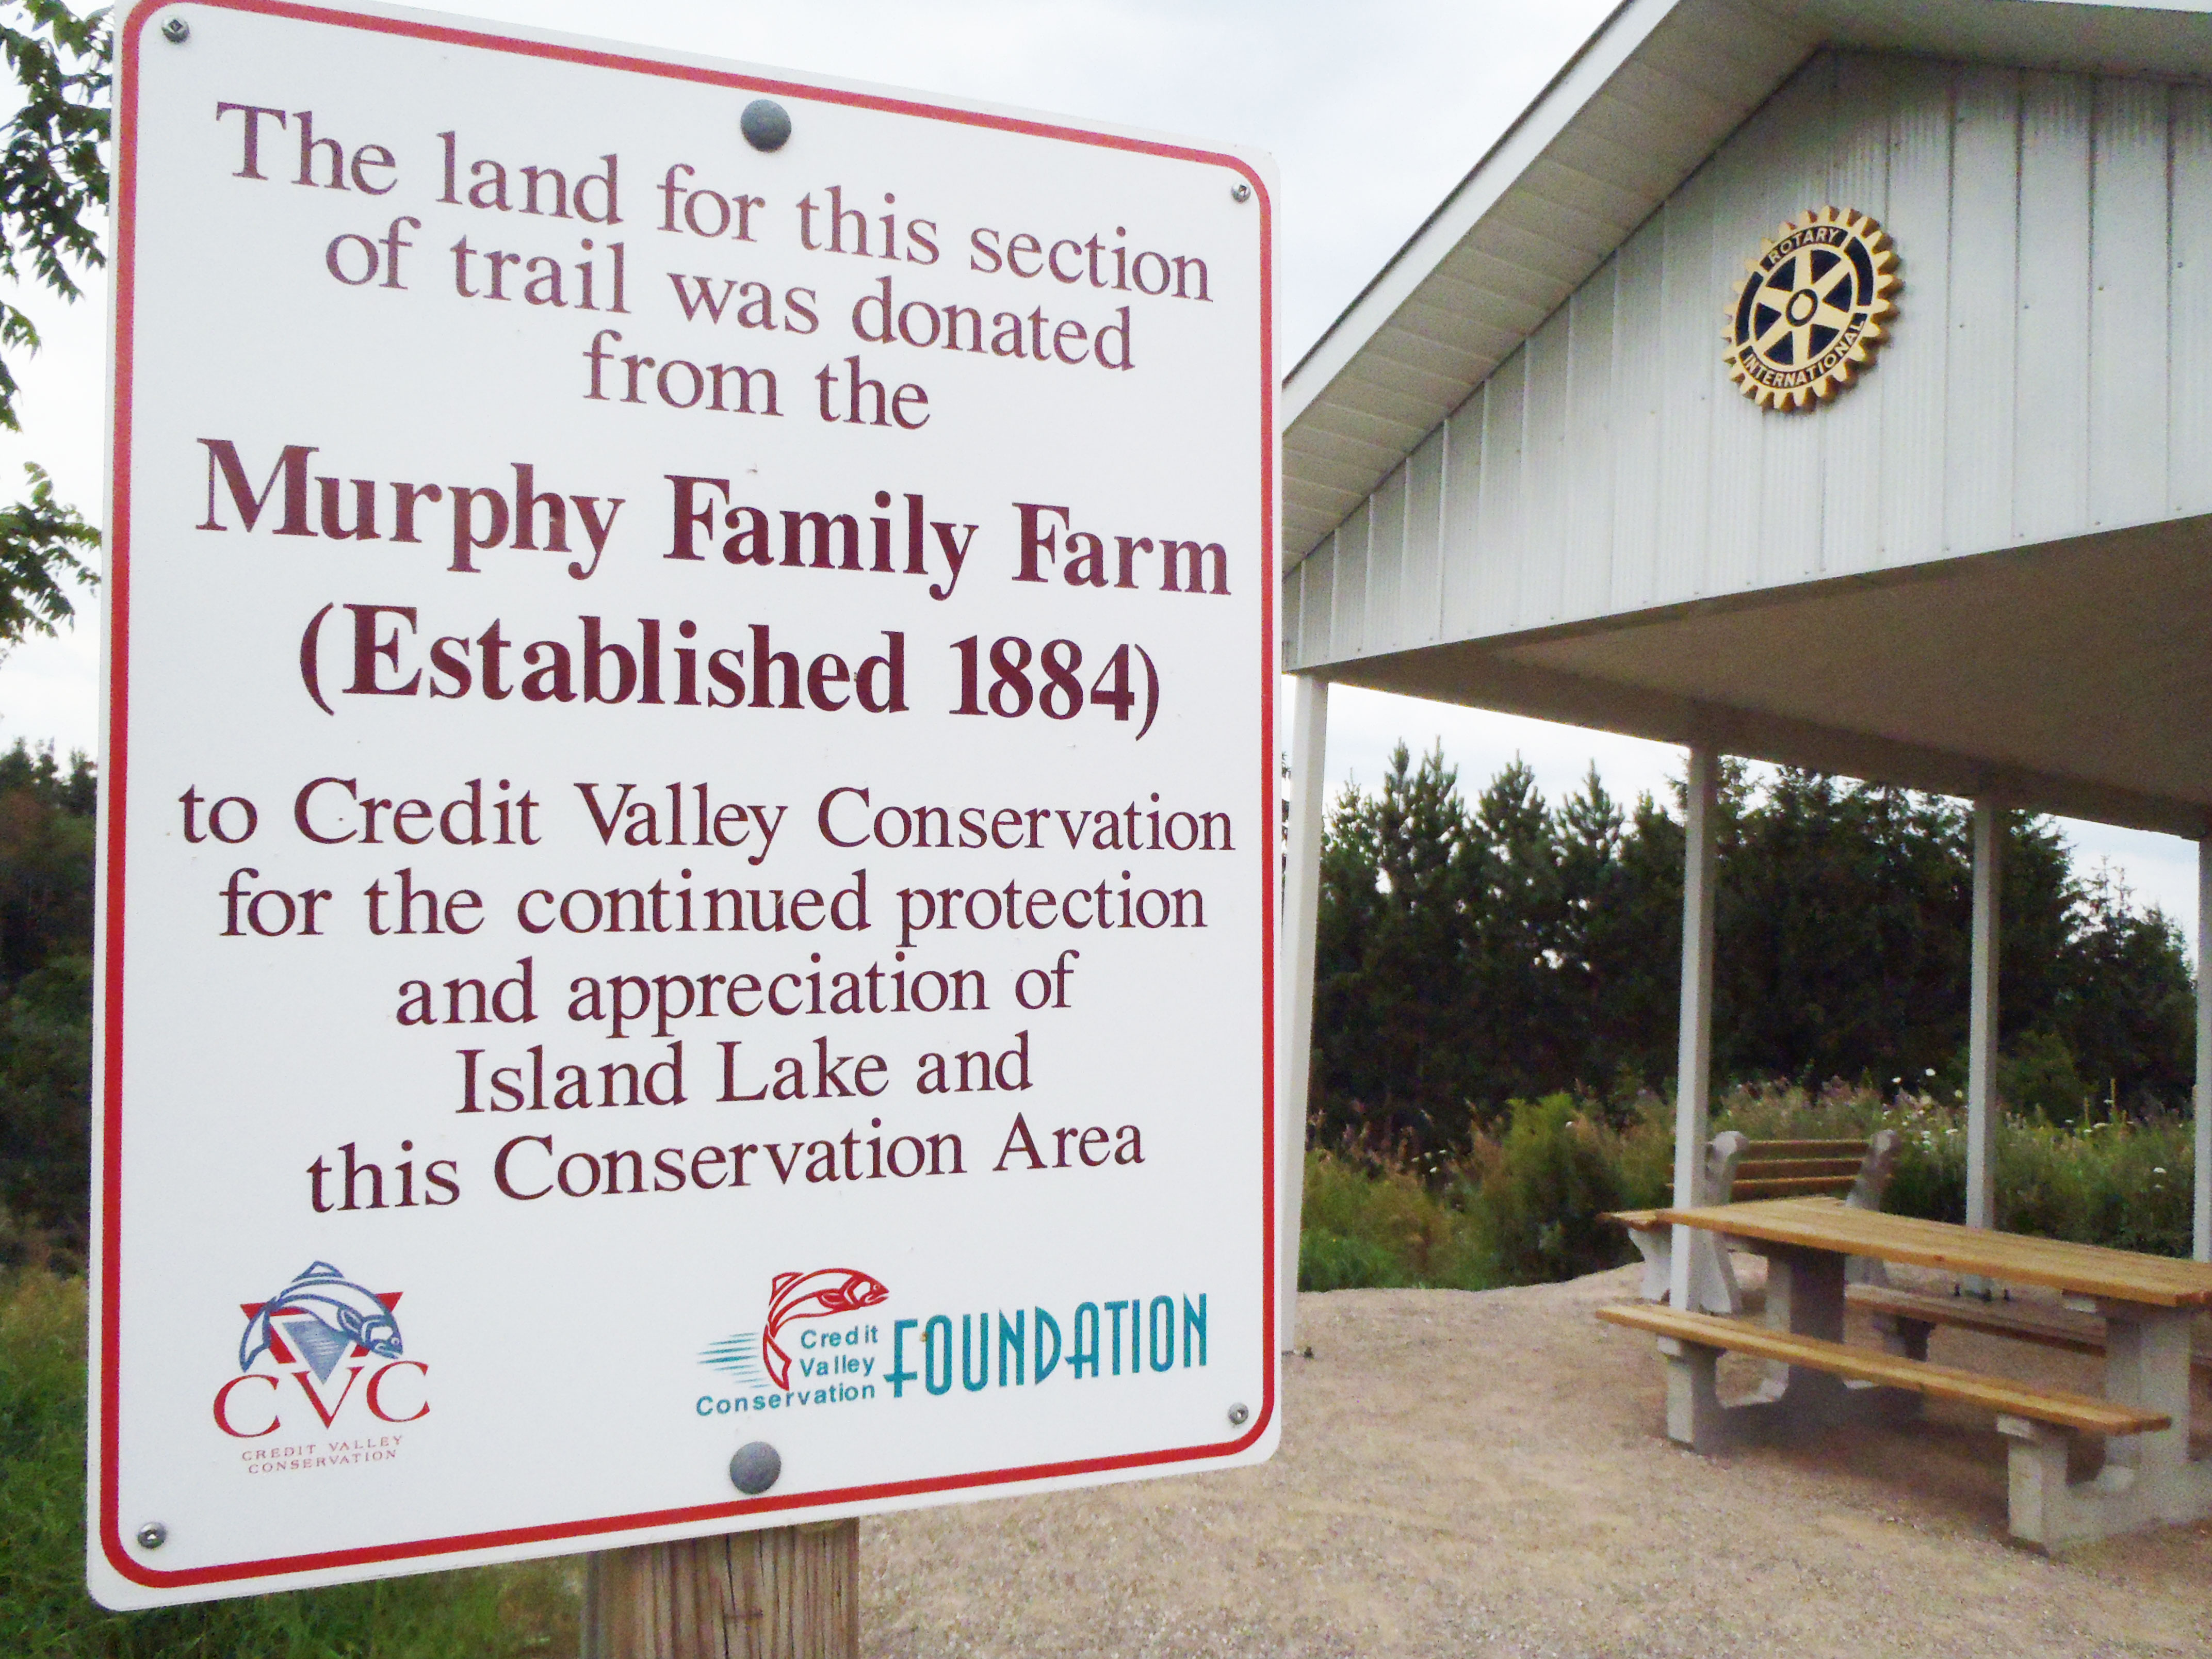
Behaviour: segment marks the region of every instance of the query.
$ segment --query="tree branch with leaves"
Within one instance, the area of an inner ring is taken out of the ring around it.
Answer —
[[[76,272],[106,265],[97,222],[109,198],[109,173],[100,149],[109,135],[112,35],[105,8],[80,16],[58,0],[9,0],[0,6],[0,45],[23,101],[0,135],[0,277],[19,288],[34,283],[72,303],[83,297]],[[48,473],[28,464],[29,496],[0,511],[0,651],[34,631],[52,635],[76,614],[70,589],[98,580],[85,557],[100,545],[100,532],[73,507],[56,500]],[[21,389],[9,358],[39,350],[41,338],[31,317],[9,299],[0,298],[0,427],[19,431]]]

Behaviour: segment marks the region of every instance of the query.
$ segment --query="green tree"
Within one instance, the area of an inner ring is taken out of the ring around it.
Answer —
[[[1324,849],[1317,960],[1316,1076],[1325,1128],[1334,1136],[1348,1128],[1391,1137],[1410,1133],[1425,1146],[1453,1140],[1465,1115],[1464,1069],[1469,1051],[1460,1024],[1467,820],[1455,773],[1433,750],[1416,766],[1401,743],[1379,791],[1370,797],[1347,789],[1331,813]]]
[[[48,1232],[68,1250],[81,1250],[85,1241],[88,1183],[90,1037],[95,784],[90,763],[80,753],[64,769],[49,749],[34,754],[21,740],[0,757],[0,1207]]]
[[[1565,1029],[1568,1001],[1559,981],[1565,935],[1560,848],[1553,817],[1530,769],[1517,758],[1498,772],[1474,807],[1468,954],[1469,1024],[1475,1047],[1474,1097],[1487,1112],[1511,1097],[1536,1095],[1571,1065],[1571,1048]]]
[[[1960,812],[1952,803],[1785,769],[1739,817],[1736,840],[1722,865],[1718,905],[1720,976],[1727,989],[1715,1034],[1719,1066],[1729,1076],[1782,1076],[1806,1085],[1876,1072],[1881,1083],[1948,1061],[1958,1039],[1952,1028],[1962,1006],[1968,893],[1959,852]]]
[[[82,297],[76,270],[105,264],[94,217],[108,201],[109,179],[100,148],[108,136],[111,36],[106,9],[79,15],[57,0],[9,0],[0,7],[0,43],[23,100],[13,119],[0,133],[0,276],[18,286],[32,282],[71,303]],[[98,546],[99,533],[75,508],[57,501],[46,471],[29,466],[27,497],[0,511],[0,651],[33,631],[51,634],[75,615],[70,588],[95,580],[82,555]],[[31,316],[11,301],[0,298],[0,427],[20,431],[20,391],[9,356],[39,349],[41,337]]]
[[[1584,1081],[1592,1085],[1665,1087],[1674,1073],[1678,1030],[1685,838],[1683,826],[1650,793],[1642,793],[1625,827],[1611,880],[1611,913],[1606,933],[1606,1017],[1598,1038],[1601,1048]]]
[[[1648,795],[1624,813],[1592,770],[1575,795],[1550,808],[1520,762],[1504,768],[1469,810],[1438,750],[1415,765],[1402,744],[1375,795],[1346,791],[1330,813],[1323,863],[1313,1095],[1324,1137],[1379,1133],[1419,1153],[1463,1146],[1474,1128],[1497,1129],[1513,1103],[1560,1094],[1625,1102],[1638,1085],[1670,1086],[1676,1054],[1683,843],[1679,783],[1673,813]],[[1833,1079],[1942,1091],[1963,1087],[1972,903],[1971,812],[1958,801],[1785,769],[1755,788],[1745,764],[1723,764],[1718,805],[1715,1040],[1716,1082],[1786,1080],[1815,1088]],[[2004,815],[2000,1087],[2013,1107],[2072,1117],[2089,1093],[2137,1114],[2183,1103],[2192,1075],[2193,988],[2178,930],[2160,913],[2142,911],[2107,874],[2079,880],[2051,820],[2011,811]]]
[[[2062,971],[2043,1024],[2061,1041],[2091,1094],[2140,1115],[2148,1108],[2178,1106],[2191,1091],[2194,1073],[2194,991],[2179,928],[2158,909],[2137,910],[2126,888],[2107,870],[2100,870],[2081,885],[2075,909],[2076,924],[2061,961]]]
[[[1612,1036],[1612,1006],[1628,987],[1614,941],[1621,924],[1623,814],[1605,789],[1593,763],[1579,791],[1560,805],[1555,826],[1559,913],[1557,929],[1557,998],[1562,1041],[1589,1066],[1619,1069]],[[1582,1082],[1603,1085],[1609,1078],[1584,1076]]]

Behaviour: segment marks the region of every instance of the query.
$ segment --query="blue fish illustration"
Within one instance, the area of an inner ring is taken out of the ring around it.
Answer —
[[[240,1359],[241,1372],[250,1369],[257,1358],[270,1347],[270,1317],[281,1312],[299,1310],[380,1358],[398,1358],[402,1352],[400,1331],[390,1311],[375,1294],[346,1279],[336,1266],[319,1261],[312,1263],[250,1318],[240,1343]]]

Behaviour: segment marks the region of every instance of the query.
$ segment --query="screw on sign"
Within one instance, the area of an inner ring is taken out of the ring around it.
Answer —
[[[772,1487],[781,1473],[781,1457],[773,1446],[766,1443],[755,1441],[739,1448],[731,1459],[730,1474],[732,1483],[745,1494],[757,1496]]]
[[[858,1515],[1257,1462],[1278,1441],[1271,1025],[1277,774],[1273,188],[1266,161],[1212,146],[402,13],[216,1],[129,9],[118,25],[117,247],[102,924],[89,1583],[107,1606],[134,1607],[573,1552],[588,1553],[592,1652],[756,1651],[769,1630],[823,1653],[854,1650]]]
[[[789,139],[792,130],[791,118],[782,106],[769,99],[758,99],[746,105],[739,118],[743,136],[753,148],[765,153],[779,150]]]

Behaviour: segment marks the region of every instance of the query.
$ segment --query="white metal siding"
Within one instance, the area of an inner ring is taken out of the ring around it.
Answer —
[[[2212,511],[2212,470],[2203,461],[2212,452],[2212,377],[2202,370],[2212,359],[2212,89],[2178,86],[2170,90],[2171,195],[2167,226],[2171,259],[2169,285],[2171,365],[2196,365],[2197,373],[2169,371],[2166,478],[2169,511],[2179,514]]]
[[[1383,274],[1392,295],[1390,322],[1330,379],[1327,397],[1302,411],[1285,436],[1285,543],[1292,557],[1324,546],[1330,526],[1346,516],[1472,387],[1491,374],[1748,110],[1813,50],[1803,23],[1743,0],[1668,0],[1665,5],[1623,7],[1600,35],[1649,35],[1626,63],[1601,40],[1571,65],[1566,78],[1583,100],[1554,136],[1541,109],[1509,134],[1493,161],[1515,171],[1478,222],[1416,281],[1403,266]],[[1455,193],[1487,193],[1480,177]]]
[[[2212,93],[2200,88],[1858,53],[1822,53],[1800,70],[1609,257],[1287,578],[1288,665],[1305,667],[1442,641],[1498,636],[1710,597],[1975,553],[2212,509]],[[1729,384],[1720,362],[1723,312],[1746,263],[1786,216],[1828,201],[1873,212],[1898,241],[1903,283],[1893,335],[1873,372],[1825,407],[1801,413],[1762,412]],[[1501,283],[1507,260],[1535,260],[1531,228],[1572,243],[1603,221],[1559,179],[1558,219],[1529,228],[1503,222],[1446,267],[1470,284]]]
[[[1441,626],[1442,514],[1448,464],[1449,422],[1432,433],[1411,459],[1406,519],[1406,575],[1401,587],[1399,641],[1401,647],[1431,644],[1439,640]]]

